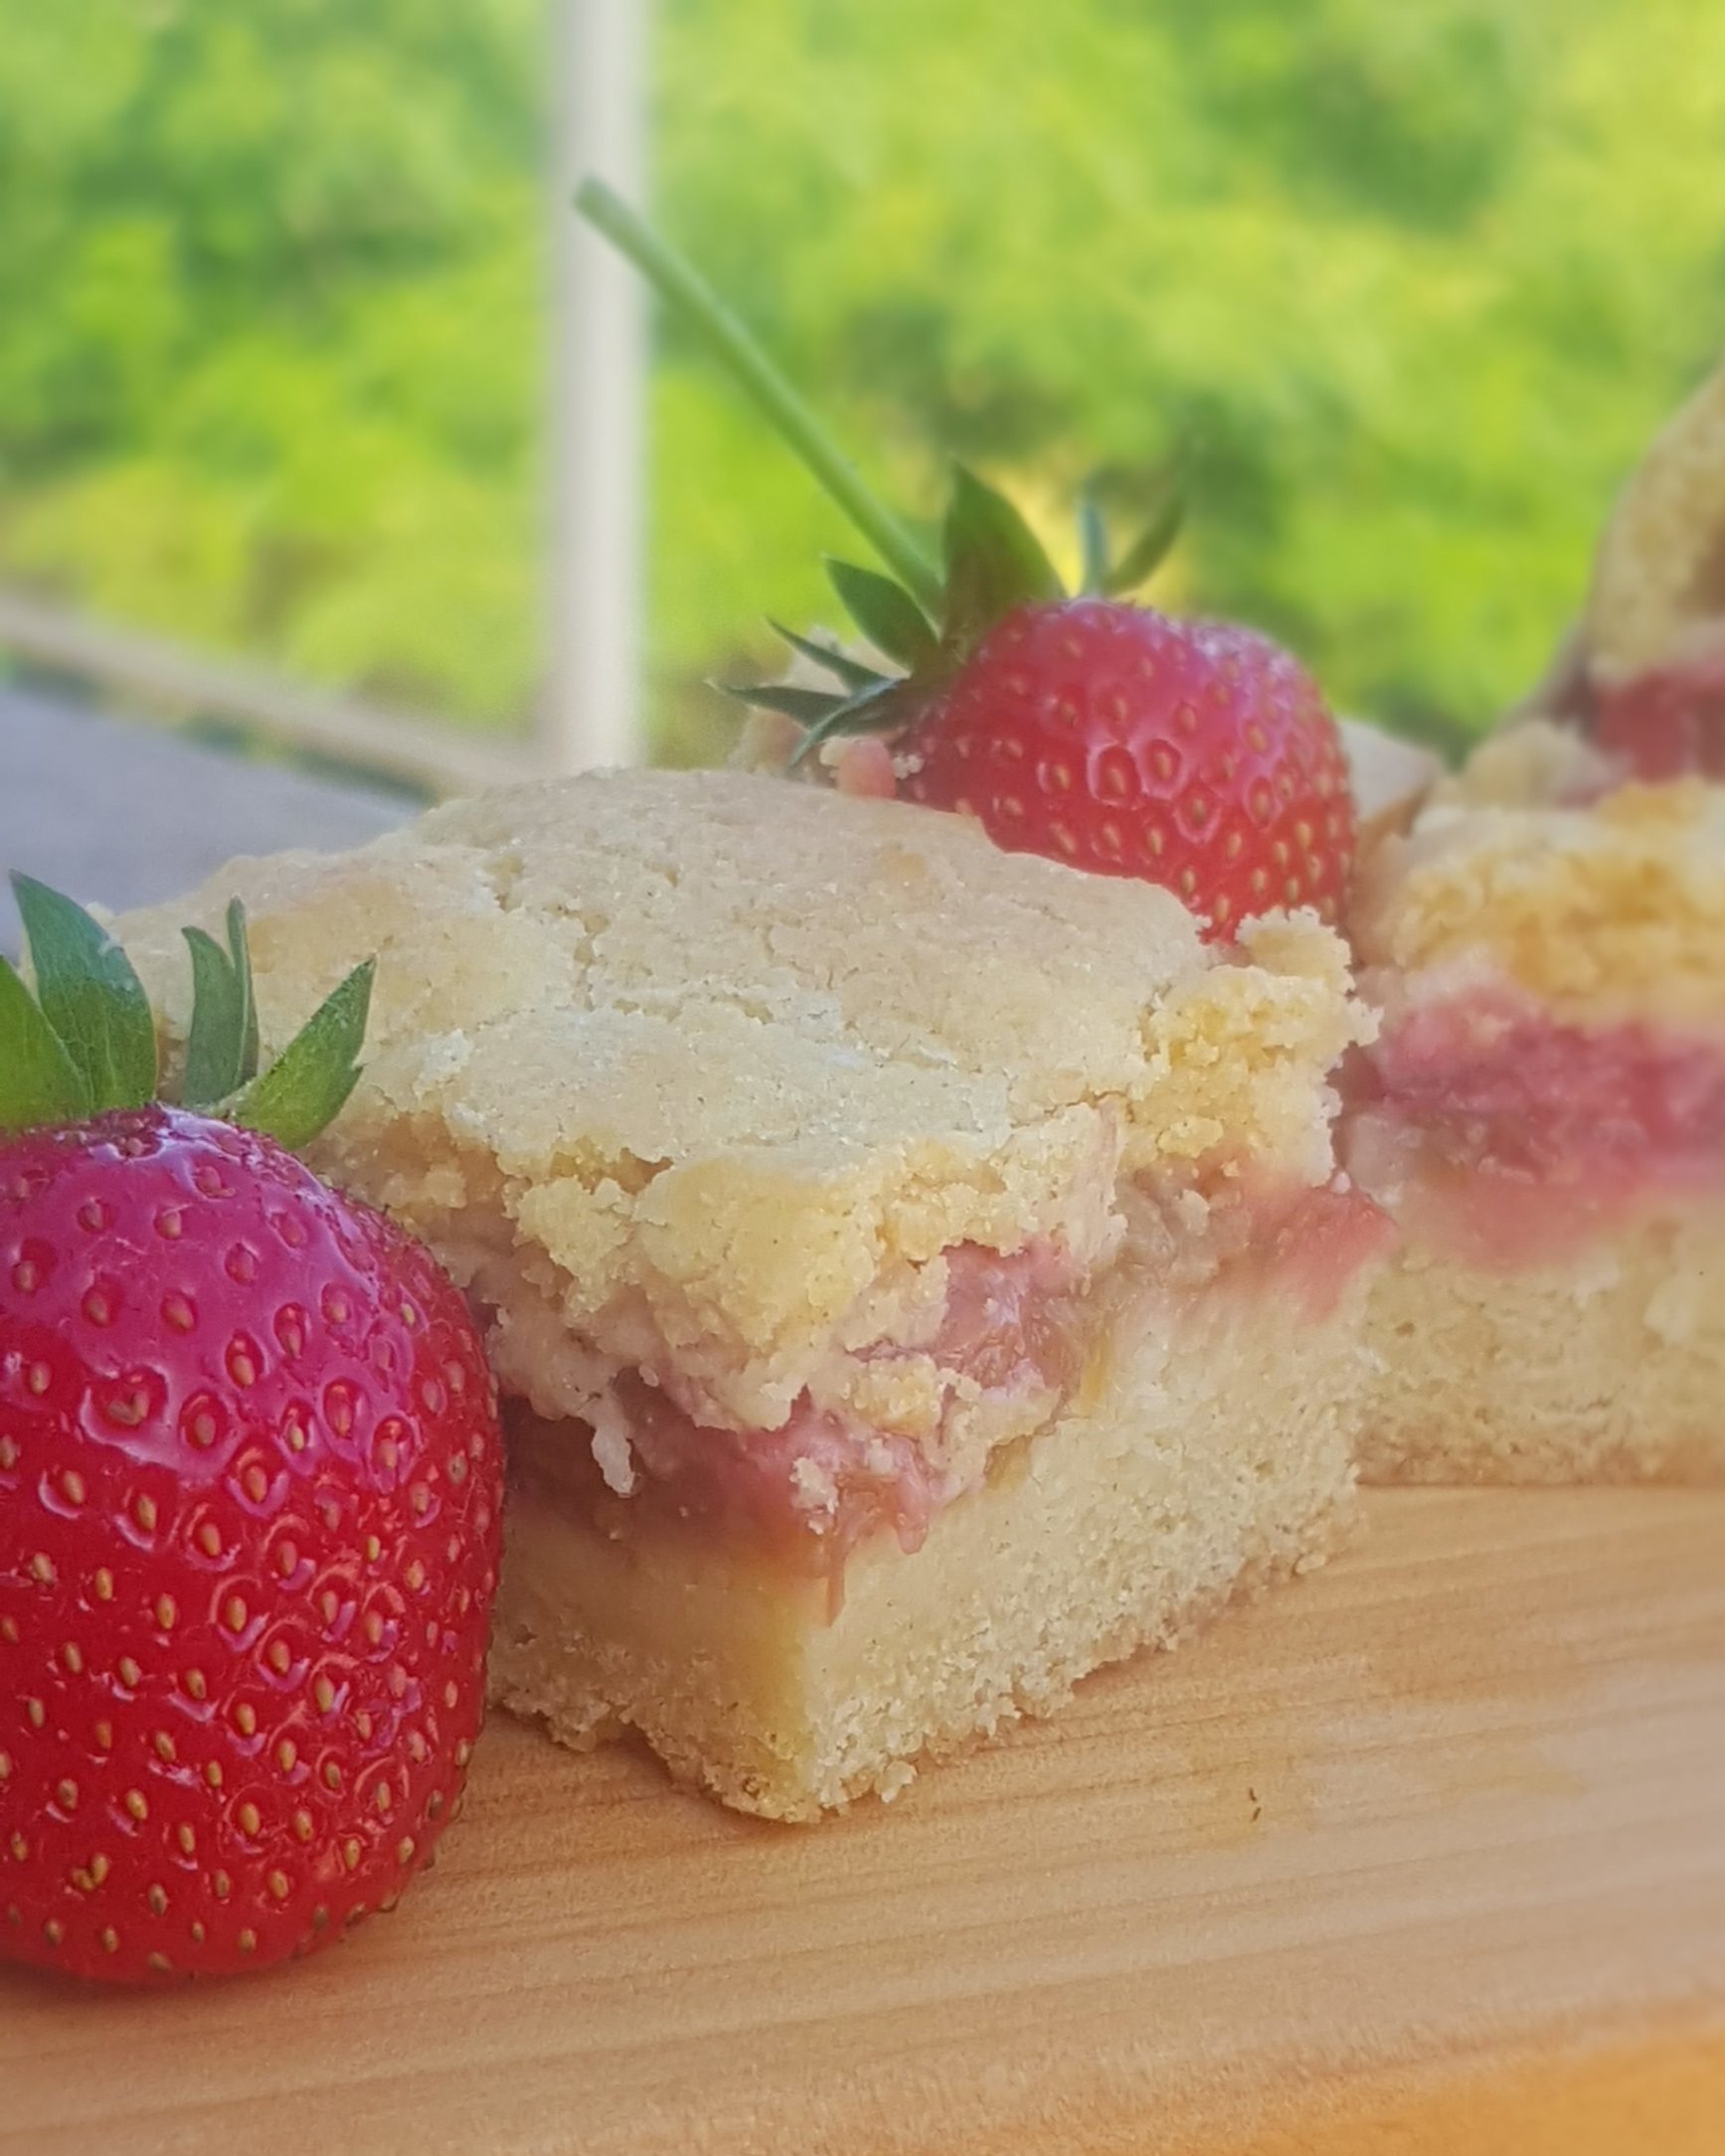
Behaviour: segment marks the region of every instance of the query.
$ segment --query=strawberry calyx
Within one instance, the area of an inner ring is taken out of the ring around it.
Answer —
[[[720,685],[737,700],[792,718],[805,732],[791,759],[792,768],[826,741],[838,737],[907,732],[975,653],[990,630],[1020,606],[1057,603],[1070,596],[1040,542],[1010,501],[962,465],[955,467],[943,534],[944,569],[934,623],[907,588],[890,578],[829,557],[826,567],[835,590],[864,638],[903,672],[876,668],[828,644],[771,623],[787,644],[839,683],[835,692],[783,684]],[[1172,474],[1159,483],[1152,520],[1117,564],[1110,564],[1103,512],[1089,492],[1080,501],[1080,529],[1086,560],[1082,595],[1116,595],[1133,588],[1152,575],[1177,533],[1183,510],[1182,495]]]
[[[773,624],[777,634],[838,684],[831,691],[793,684],[720,684],[726,695],[791,719],[804,730],[793,765],[834,737],[901,733],[914,726],[995,626],[1021,606],[1057,602],[1070,596],[1036,534],[1012,502],[963,465],[954,466],[937,566],[899,518],[882,504],[750,332],[678,252],[606,185],[590,177],[575,197],[580,213],[624,254],[689,328],[701,337],[879,557],[886,573],[828,558],[826,569],[838,598],[869,645],[903,671],[875,667],[831,645]],[[1173,544],[1184,515],[1183,459],[1176,458],[1148,483],[1146,522],[1122,553],[1111,558],[1106,521],[1095,492],[1087,490],[1078,504],[1084,594],[1121,597],[1146,582]]]
[[[823,638],[777,631],[830,681],[729,685],[730,695],[787,718],[803,730],[789,766],[831,744],[821,759],[839,792],[906,801],[971,818],[996,846],[1091,872],[1159,884],[1174,893],[1210,938],[1228,938],[1263,912],[1306,906],[1331,922],[1339,916],[1353,863],[1355,813],[1340,737],[1314,680],[1286,652],[1241,625],[1174,618],[1123,600],[1159,564],[1182,523],[1183,492],[1178,462],[1156,476],[1145,526],[1116,559],[1094,485],[1080,502],[1081,592],[1070,596],[1039,539],[1010,500],[962,466],[955,468],[936,563],[907,526],[877,500],[771,360],[686,261],[609,190],[589,180],[576,204],[711,348],[877,554],[880,569],[828,561],[833,587],[881,665]]]
[[[956,467],[943,534],[944,567],[932,621],[906,586],[847,563],[828,563],[835,588],[864,636],[889,659],[900,660],[905,672],[878,670],[826,644],[772,624],[789,645],[839,682],[836,693],[776,684],[721,685],[738,700],[790,717],[805,729],[793,765],[833,737],[902,732],[916,723],[932,698],[972,654],[991,625],[1019,605],[1060,598],[1064,589],[1039,541],[1012,504],[963,466]]]
[[[0,956],[0,1138],[167,1099],[154,1020],[142,982],[115,937],[76,902],[28,876],[14,872],[11,880],[25,933],[35,994],[15,967]],[[237,898],[228,908],[225,945],[198,927],[184,929],[191,956],[195,997],[182,1072],[171,1102],[273,1138],[290,1151],[308,1144],[339,1113],[357,1082],[376,965],[370,959],[347,975],[274,1062],[260,1070],[259,1029],[244,907]]]

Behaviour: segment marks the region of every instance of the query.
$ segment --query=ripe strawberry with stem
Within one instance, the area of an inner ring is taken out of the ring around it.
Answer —
[[[1355,847],[1355,811],[1339,733],[1312,679],[1288,653],[1244,626],[1173,618],[1128,601],[1162,559],[1181,522],[1181,494],[1174,474],[1159,481],[1147,528],[1116,561],[1096,502],[1081,503],[1083,590],[1069,597],[1038,539],[1007,499],[959,466],[945,521],[939,570],[835,447],[795,391],[687,263],[601,182],[586,182],[577,205],[707,341],[892,573],[830,562],[835,591],[870,644],[905,671],[893,675],[811,638],[778,632],[838,683],[832,692],[785,684],[733,689],[743,700],[789,717],[805,730],[793,765],[834,738],[884,736],[892,745],[891,766],[876,748],[858,777],[862,791],[895,789],[912,801],[972,814],[1003,849],[1039,853],[1096,873],[1135,877],[1174,889],[1215,937],[1231,935],[1242,920],[1273,908],[1306,905],[1333,921],[1344,899]]]
[[[426,1862],[456,1804],[482,1709],[482,1669],[498,1557],[502,1454],[491,1379],[464,1303],[427,1251],[378,1215],[322,1185],[294,1154],[336,1113],[355,1081],[372,981],[369,965],[345,980],[278,1060],[261,1072],[243,914],[230,910],[227,946],[189,929],[196,996],[178,1107],[159,1101],[155,1028],[140,984],[117,944],[83,911],[29,879],[15,878],[37,994],[0,960],[0,1954],[86,1978],[147,1982],[258,1969],[335,1938],[368,1910],[388,1907]]]

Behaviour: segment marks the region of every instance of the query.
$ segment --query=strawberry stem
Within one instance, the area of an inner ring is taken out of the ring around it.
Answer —
[[[942,600],[942,579],[903,525],[872,492],[853,463],[841,452],[805,403],[744,325],[689,264],[645,220],[602,181],[589,176],[575,197],[577,210],[632,262],[663,301],[702,335],[741,387],[751,395],[767,418],[885,564],[938,619]]]

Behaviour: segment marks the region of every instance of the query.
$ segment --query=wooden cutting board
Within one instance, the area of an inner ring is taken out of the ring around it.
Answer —
[[[728,1815],[669,1787],[652,1762],[623,1748],[575,1759],[508,1723],[492,1726],[440,1866],[397,1914],[303,1968],[192,1995],[120,1998],[0,1974],[0,2148],[26,2150],[455,2155],[976,2156],[985,2151],[1493,2151],[1714,2156],[1725,2150],[1725,1492],[1396,1493],[1371,1500],[1366,1538],[1329,1571],[1229,1617],[1201,1642],[1091,1681],[1068,1712],[820,1829],[777,1828]]]

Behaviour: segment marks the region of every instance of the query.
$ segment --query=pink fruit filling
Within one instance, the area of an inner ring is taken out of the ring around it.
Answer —
[[[1549,691],[1549,714],[1585,735],[1601,752],[1610,768],[1603,783],[1589,784],[1565,796],[1563,805],[1588,805],[1629,779],[1654,785],[1693,775],[1725,781],[1725,628],[1717,628],[1679,658],[1623,680],[1598,682],[1579,652],[1569,660]]]
[[[644,1485],[670,1494],[679,1515],[766,1545],[823,1571],[840,1569],[852,1548],[877,1528],[889,1527],[907,1553],[921,1546],[935,1512],[957,1490],[913,1437],[871,1428],[815,1406],[805,1393],[778,1429],[738,1431],[699,1426],[666,1397],[637,1378],[619,1388]],[[1066,1390],[1076,1373],[1075,1266],[1058,1246],[1046,1243],[1009,1256],[970,1244],[948,1251],[949,1301],[936,1338],[922,1349],[944,1370],[972,1381],[992,1400],[1007,1402]],[[883,1344],[864,1352],[867,1361],[911,1352]]]
[[[1200,1293],[1271,1293],[1315,1323],[1328,1316],[1347,1281],[1387,1242],[1388,1222],[1374,1204],[1340,1178],[1328,1187],[1223,1204],[1196,1244],[1171,1257],[1176,1239],[1163,1234],[1128,1243],[1114,1273],[1093,1289],[1062,1245],[1044,1242],[1009,1255],[971,1244],[949,1249],[947,1303],[935,1337],[911,1348],[884,1341],[862,1352],[862,1361],[926,1354],[943,1370],[972,1383],[984,1404],[1034,1409],[1044,1424],[1071,1395],[1101,1329],[1167,1321],[1168,1303]],[[935,1514],[964,1487],[918,1438],[863,1425],[802,1396],[779,1428],[739,1430],[700,1424],[662,1389],[629,1372],[613,1388],[627,1426],[634,1486],[625,1496],[605,1487],[589,1449],[564,1425],[525,1420],[516,1431],[517,1466],[571,1494],[605,1533],[621,1538],[645,1523],[686,1525],[707,1540],[734,1542],[839,1588],[848,1553],[878,1530],[890,1531],[907,1553],[920,1548]]]
[[[1244,1275],[1279,1296],[1290,1298],[1310,1322],[1319,1323],[1333,1315],[1348,1284],[1365,1265],[1386,1254],[1395,1242],[1394,1225],[1378,1204],[1351,1179],[1339,1175],[1329,1184],[1254,1208],[1254,1242]]]
[[[1715,780],[1725,779],[1725,650],[1715,647],[1682,666],[1650,671],[1598,695],[1593,720],[1595,745],[1643,782],[1661,782],[1696,773]]]
[[[783,1424],[773,1430],[725,1428],[699,1423],[662,1389],[629,1372],[613,1388],[627,1423],[636,1487],[625,1497],[606,1492],[583,1446],[571,1445],[555,1425],[536,1424],[532,1463],[587,1493],[603,1526],[620,1533],[644,1514],[697,1525],[704,1535],[765,1550],[790,1569],[838,1578],[851,1548],[879,1527],[889,1528],[907,1552],[920,1547],[936,1510],[957,1492],[950,1479],[915,1438],[867,1426],[819,1407],[804,1393]],[[955,1377],[971,1379],[985,1397],[1004,1402],[1066,1391],[1076,1374],[1079,1269],[1060,1245],[1044,1242],[1011,1255],[968,1244],[947,1251],[948,1301],[935,1337],[914,1349],[883,1342],[863,1351],[860,1361],[924,1354]]]
[[[1403,1224],[1448,1244],[1478,1264],[1508,1268],[1560,1252],[1580,1237],[1609,1229],[1645,1201],[1725,1187],[1725,1040],[1639,1025],[1588,1028],[1560,1025],[1529,999],[1503,989],[1472,993],[1418,1008],[1357,1063],[1352,1078],[1343,1156],[1361,1185],[1395,1207]]]

